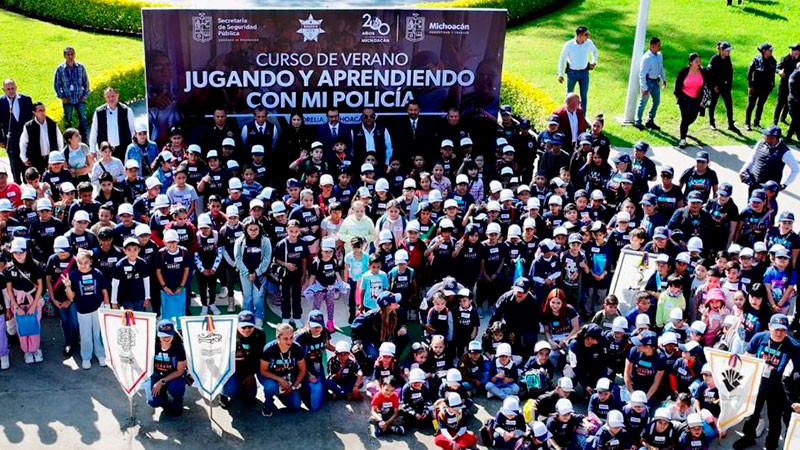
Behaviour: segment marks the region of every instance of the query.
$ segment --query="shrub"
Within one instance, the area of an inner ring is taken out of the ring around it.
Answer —
[[[508,10],[508,15],[507,19],[510,24],[516,24],[524,21],[567,3],[570,0],[451,0],[451,1],[428,3],[424,3],[419,6],[434,7],[467,8],[503,8]]]
[[[19,12],[27,16],[80,28],[132,35],[139,35],[141,31],[141,8],[151,6],[163,6],[158,4],[135,0],[0,0],[0,7]]]
[[[534,125],[540,124],[544,122],[546,116],[559,106],[544,92],[539,88],[531,84],[520,76],[503,73],[501,89],[501,104],[507,104],[511,105],[515,113],[525,117],[529,118]]]
[[[97,78],[90,78],[90,93],[86,101],[86,108],[87,120],[90,120],[95,109],[105,103],[103,91],[106,87],[113,86],[119,93],[121,103],[128,103],[145,98],[145,88],[143,63],[140,61],[135,63],[121,65]],[[48,115],[56,121],[63,127],[63,108],[61,100],[56,100],[48,105]],[[73,124],[77,123],[73,118]]]

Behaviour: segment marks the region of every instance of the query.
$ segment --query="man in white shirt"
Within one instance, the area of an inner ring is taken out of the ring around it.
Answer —
[[[107,87],[104,92],[106,103],[95,110],[92,121],[92,125],[89,138],[89,147],[92,152],[96,152],[100,143],[107,141],[112,148],[113,155],[121,160],[124,159],[124,152],[132,141],[135,133],[134,126],[134,117],[132,109],[119,102],[119,93],[112,87]]]
[[[41,175],[46,168],[48,156],[51,151],[57,151],[63,149],[63,137],[55,121],[46,116],[46,112],[45,105],[41,102],[37,102],[33,104],[34,118],[24,125],[19,144],[20,150],[20,158],[26,167],[35,167]]]
[[[580,85],[581,108],[586,112],[589,84],[589,71],[593,70],[596,66],[598,61],[598,51],[592,40],[589,37],[588,27],[580,26],[576,29],[576,37],[566,42],[563,47],[559,58],[558,69],[558,82],[563,84],[565,72],[567,80],[567,93],[572,92],[576,84]]]

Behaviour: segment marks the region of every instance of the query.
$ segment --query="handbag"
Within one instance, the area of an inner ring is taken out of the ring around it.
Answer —
[[[277,263],[273,258],[273,260],[268,267],[266,273],[267,277],[272,281],[277,284],[281,284],[286,277],[288,273],[287,267]],[[285,256],[284,261],[288,260],[288,243],[286,243],[285,248]]]
[[[40,334],[40,324],[37,315],[36,310],[23,315],[15,315],[17,327],[17,331],[20,337],[35,336]]]
[[[704,85],[702,89],[702,95],[700,103],[700,107],[704,109],[709,107],[711,103],[712,99],[712,93],[710,89],[706,86]]]

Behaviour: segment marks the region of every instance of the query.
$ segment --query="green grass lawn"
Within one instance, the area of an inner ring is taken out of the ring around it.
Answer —
[[[606,118],[606,129],[615,145],[628,146],[642,138],[656,145],[676,145],[679,122],[679,111],[672,93],[676,73],[685,66],[689,52],[699,52],[705,64],[716,51],[716,42],[729,40],[734,48],[731,55],[735,67],[733,97],[736,123],[743,127],[746,103],[746,77],[748,64],[757,52],[756,48],[762,41],[770,41],[776,48],[776,60],[788,53],[788,45],[800,40],[797,30],[800,2],[785,0],[745,0],[743,6],[725,7],[725,0],[652,0],[647,36],[657,35],[662,38],[668,85],[667,92],[662,91],[662,101],[657,118],[663,132],[640,131],[632,127],[623,127],[617,120],[623,113],[639,0],[576,0],[559,10],[510,30],[506,40],[504,69],[524,77],[541,88],[561,104],[566,88],[557,82],[556,66],[563,43],[574,36],[574,29],[581,24],[587,25],[600,53],[598,66],[591,75],[588,110],[591,116],[602,112]],[[714,132],[708,129],[708,119],[700,117],[689,132],[704,144],[727,145],[741,143],[751,144],[759,135],[753,131],[746,138],[727,132],[724,106],[717,106],[717,126],[722,125],[725,131]],[[766,105],[762,125],[772,123],[777,87]]]
[[[141,40],[128,37],[121,37],[75,30],[30,18],[0,9],[0,29],[4,30],[0,43],[0,59],[2,66],[0,78],[14,77],[20,92],[30,95],[35,101],[41,101],[48,104],[54,100],[53,77],[56,66],[63,61],[62,52],[64,47],[68,45],[76,49],[77,60],[86,66],[90,79],[97,76],[119,64],[141,59],[143,51]]]

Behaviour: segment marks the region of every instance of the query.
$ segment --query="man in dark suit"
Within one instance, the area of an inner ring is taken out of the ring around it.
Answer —
[[[338,137],[344,140],[348,150],[352,152],[353,144],[353,140],[350,127],[340,122],[340,117],[338,109],[334,107],[329,107],[326,114],[327,118],[327,122],[318,126],[315,140],[321,142],[324,147],[324,157],[327,161],[335,156],[333,149],[334,140]]]
[[[565,105],[556,109],[553,113],[557,115],[559,119],[559,126],[558,131],[564,134],[564,147],[569,153],[573,152],[576,146],[579,135],[588,129],[588,124],[586,121],[583,110],[580,106],[580,98],[579,94],[573,92],[566,95]]]
[[[392,129],[392,140],[396,142],[393,147],[394,154],[398,156],[405,167],[410,167],[414,153],[419,152],[427,156],[436,150],[433,138],[434,131],[431,122],[424,117],[420,116],[420,103],[416,100],[411,100],[407,105],[407,117],[400,117],[394,121]]]
[[[11,171],[13,179],[16,183],[22,183],[25,166],[20,158],[19,149],[19,141],[25,124],[33,118],[33,100],[28,96],[17,92],[17,87],[13,79],[7,79],[2,82],[4,95],[0,97],[0,147],[6,148],[9,158]]]

